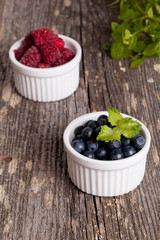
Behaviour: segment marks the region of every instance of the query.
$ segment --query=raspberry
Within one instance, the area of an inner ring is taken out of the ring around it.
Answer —
[[[39,52],[39,51],[36,46],[33,46],[27,50],[21,59],[20,62],[21,63],[27,66],[32,67],[36,67],[41,61],[41,56]]]
[[[18,61],[19,61],[24,54],[27,49],[26,45],[22,44],[24,45],[20,46],[17,50],[14,50],[15,56]]]
[[[38,47],[42,46],[44,43],[48,43],[53,42],[55,37],[54,38],[54,33],[52,29],[48,28],[40,28],[42,29],[38,29],[31,32],[33,33],[31,33],[34,39],[35,45]]]
[[[16,50],[14,50],[15,56],[17,60],[20,60],[24,54],[28,49],[29,48],[34,45],[34,40],[31,34],[28,34],[25,38],[22,44],[22,46],[21,46]]]
[[[53,45],[59,49],[65,48],[64,47],[65,43],[64,43],[63,39],[58,37],[59,38],[56,37],[54,41],[52,42],[52,46]]]
[[[54,40],[57,40],[59,38],[58,34],[54,34]]]
[[[67,62],[62,58],[59,59],[53,63],[53,67],[59,66],[65,64]]]
[[[68,48],[64,48],[61,50],[62,58],[67,62],[74,58],[75,54],[69,49]]]
[[[50,68],[51,66],[49,64],[45,63],[41,62],[43,63],[39,63],[37,67],[38,68]]]
[[[45,43],[47,44],[43,44],[41,48],[41,55],[45,63],[52,64],[61,57],[61,55],[60,50],[51,44],[49,43]]]
[[[27,49],[36,44],[34,44],[34,39],[31,34],[30,32],[25,38],[24,41],[24,45],[26,45]]]

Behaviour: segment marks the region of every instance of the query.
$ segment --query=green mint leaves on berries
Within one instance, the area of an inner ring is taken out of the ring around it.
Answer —
[[[111,44],[104,44],[104,49],[109,50],[112,58],[114,59],[123,58],[132,58],[132,61],[129,67],[133,68],[142,65],[145,57],[156,57],[160,56],[160,0],[146,0],[142,1],[136,0],[116,0],[111,4],[107,6],[113,6],[118,5],[120,9],[118,17],[121,23],[113,22],[111,23],[113,43]]]
[[[109,107],[108,111],[109,115],[108,117],[108,121],[112,124],[113,128],[111,128],[106,125],[101,126],[101,130],[98,135],[97,138],[98,141],[103,141],[107,142],[111,141],[116,140],[120,141],[121,135],[122,135],[127,138],[132,138],[135,134],[139,133],[139,132],[141,128],[141,124],[136,120],[132,120],[132,118],[128,117],[126,117],[124,118],[119,111],[114,108],[110,107]]]

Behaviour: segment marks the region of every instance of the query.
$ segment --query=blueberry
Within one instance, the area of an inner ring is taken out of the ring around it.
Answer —
[[[83,139],[87,140],[91,138],[93,133],[93,129],[89,127],[85,127],[82,131],[82,135]]]
[[[123,136],[121,142],[123,147],[126,147],[124,146],[130,145],[131,141],[131,139],[129,138],[127,138]]]
[[[72,146],[74,149],[75,150],[79,153],[83,153],[85,150],[85,142],[84,144],[83,140],[74,140],[71,145],[72,145]]]
[[[106,124],[109,128],[113,128],[112,124],[108,121],[108,118],[107,120],[107,124]]]
[[[98,119],[97,120],[97,121],[100,126],[105,125],[106,125],[111,128],[113,128],[112,124],[108,121],[108,116],[104,115],[100,115]]]
[[[106,125],[108,121],[107,120],[107,116],[105,115],[100,115],[97,120],[98,124],[101,126],[102,125]]]
[[[93,120],[90,120],[88,121],[84,124],[84,127],[87,127],[90,121],[91,122]]]
[[[88,122],[87,126],[92,128],[95,129],[99,126],[98,125],[97,121],[89,121],[89,124]]]
[[[136,153],[136,149],[133,147],[129,145],[127,146],[126,146],[123,148],[123,152],[125,157],[129,157],[135,154]]]
[[[82,154],[85,156],[92,159],[95,159],[95,156],[93,152],[91,151],[86,151]]]
[[[107,156],[107,151],[105,147],[99,147],[97,151],[96,150],[95,154],[98,160],[99,159],[102,160],[100,159],[105,159]]]
[[[75,136],[76,136],[82,133],[82,131],[84,127],[83,126],[79,126],[74,130]]]
[[[145,138],[141,135],[138,134],[136,135],[132,138],[132,144],[135,148],[139,150],[142,149],[145,144],[146,141]]]
[[[98,141],[94,140],[90,140],[88,141],[87,141],[86,145],[88,150],[94,152],[98,149],[99,146]]]
[[[121,145],[121,141],[115,140],[111,141],[108,141],[110,142],[106,143],[107,148],[110,149],[119,148]]]
[[[99,126],[95,129],[94,130],[94,134],[95,138],[96,138],[101,130],[101,127]]]
[[[78,135],[76,135],[73,140],[81,140],[79,139],[83,140],[82,135],[80,134]]]
[[[110,156],[110,160],[119,160],[124,158],[124,154],[121,149],[115,149],[111,151]]]

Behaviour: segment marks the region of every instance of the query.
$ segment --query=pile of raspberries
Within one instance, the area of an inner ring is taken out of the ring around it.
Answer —
[[[31,32],[25,37],[21,46],[16,50],[14,50],[15,56],[18,61],[23,64],[30,67],[39,68],[47,68],[59,66],[64,64],[68,62],[72,59],[73,59],[75,55],[70,49],[63,47],[66,45],[65,44],[62,38],[61,38],[56,34],[54,34],[53,30],[49,28],[41,28],[35,30]]]

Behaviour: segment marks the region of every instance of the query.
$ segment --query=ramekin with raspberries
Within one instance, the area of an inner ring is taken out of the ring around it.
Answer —
[[[77,89],[79,82],[79,65],[81,58],[81,48],[77,41],[67,36],[54,34],[53,30],[49,28],[41,28],[30,32],[26,37],[20,40],[13,44],[9,51],[9,55],[13,69],[14,74],[14,78],[17,91],[23,96],[29,99],[36,101],[44,102],[61,100],[71,95]]]

